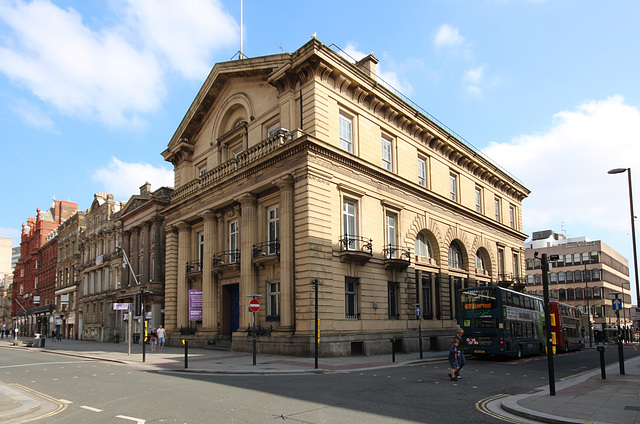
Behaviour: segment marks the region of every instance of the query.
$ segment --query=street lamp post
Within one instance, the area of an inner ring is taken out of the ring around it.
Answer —
[[[609,174],[617,174],[627,172],[628,176],[629,201],[630,205],[631,224],[634,262],[634,269],[636,292],[636,306],[640,307],[640,286],[638,274],[637,256],[636,247],[635,224],[635,217],[633,207],[632,187],[631,168],[617,168],[608,171]]]

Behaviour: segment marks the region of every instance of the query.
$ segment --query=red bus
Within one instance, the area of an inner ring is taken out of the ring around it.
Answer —
[[[551,322],[552,340],[554,348],[559,352],[567,352],[571,350],[581,350],[584,346],[584,339],[582,322],[582,314],[580,308],[556,301],[550,301],[551,311]]]

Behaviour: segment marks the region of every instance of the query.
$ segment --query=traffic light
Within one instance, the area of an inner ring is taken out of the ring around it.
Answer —
[[[142,295],[139,293],[134,295],[134,308],[133,315],[136,316],[141,316],[142,314]]]

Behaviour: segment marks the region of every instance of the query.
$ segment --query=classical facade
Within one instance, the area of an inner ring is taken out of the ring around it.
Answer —
[[[140,193],[131,197],[119,214],[116,225],[120,232],[121,246],[131,266],[123,271],[121,284],[117,291],[116,302],[121,303],[134,303],[134,295],[144,291],[144,309],[149,329],[158,327],[163,321],[165,242],[166,237],[162,209],[168,205],[172,189],[164,187],[152,192],[150,184],[147,183],[140,187]],[[124,335],[126,331],[124,317],[126,311],[120,310],[116,312],[116,321],[120,326],[119,332]],[[140,333],[139,323],[137,321],[134,332]]]
[[[391,352],[390,337],[404,350],[418,349],[417,305],[421,306],[422,331],[428,349],[444,348],[456,327],[456,292],[462,287],[501,283],[506,286],[522,279],[524,263],[521,202],[530,192],[518,181],[376,79],[374,54],[353,64],[315,38],[295,52],[216,64],[162,155],[175,167],[175,190],[164,213],[167,230],[166,255],[165,323],[174,344],[186,336],[196,344],[230,344],[233,350],[250,350],[254,330],[260,351],[304,355],[314,351],[316,305],[320,321],[320,353],[324,356]],[[254,318],[247,305],[254,296],[262,303]]]
[[[58,244],[58,252],[57,275],[55,290],[56,321],[61,338],[78,339],[77,315],[80,280],[80,271],[82,263],[80,259],[80,235],[85,229],[84,219],[85,211],[79,211],[60,225],[57,230]]]
[[[618,331],[618,314],[622,329],[630,333],[632,328],[632,322],[630,313],[631,299],[628,260],[601,240],[592,241],[586,237],[567,238],[550,230],[533,232],[531,241],[525,243],[526,253],[526,288],[527,292],[543,296],[541,261],[541,254],[558,255],[558,259],[550,261],[549,284],[550,296],[568,304],[580,307],[587,324],[585,328],[585,339],[589,340],[589,325],[591,325],[592,341],[597,342],[613,339]],[[612,308],[612,300],[616,298],[616,292],[618,298],[622,300],[622,310],[617,314]]]
[[[13,270],[14,266],[12,262],[12,240],[9,238],[0,237],[0,334],[8,333],[6,334],[12,334],[11,319],[11,305],[12,301],[11,294],[11,289],[13,281]]]
[[[122,202],[114,201],[113,195],[100,192],[95,194],[91,207],[86,211],[84,216],[85,228],[80,234],[79,244],[80,262],[80,282],[79,301],[77,317],[78,324],[78,337],[85,340],[104,341],[112,341],[119,338],[118,330],[119,324],[116,319],[116,312],[111,308],[116,298],[116,291],[120,285],[122,275],[124,271],[122,267],[122,257],[117,252],[116,248],[119,244],[119,232],[115,225],[117,215],[123,206]]]
[[[51,330],[51,323],[55,322],[54,313],[54,301],[55,273],[57,258],[57,240],[53,234],[60,224],[77,212],[77,204],[73,202],[55,200],[48,210],[42,213],[38,207],[36,218],[29,218],[27,224],[22,226],[20,257],[14,271],[14,282],[12,290],[12,296],[14,300],[12,307],[12,318],[14,322],[14,328],[18,328],[20,336],[26,336],[38,333],[48,334]]]

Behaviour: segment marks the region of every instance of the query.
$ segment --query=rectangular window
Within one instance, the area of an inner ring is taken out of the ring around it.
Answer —
[[[510,227],[515,229],[515,207],[511,205],[510,205],[509,209],[509,213]]]
[[[457,187],[458,183],[457,179],[457,175],[452,173],[451,175],[450,173],[450,199],[453,201],[457,202],[458,198],[457,193]]]
[[[340,145],[340,148],[349,152],[349,153],[353,153],[353,119],[350,117],[340,113],[339,118]]]
[[[392,213],[386,213],[385,220],[385,230],[387,249],[387,258],[396,258],[396,239],[397,235],[396,228],[397,215]]]
[[[358,298],[358,284],[359,286],[358,278],[350,277],[345,277],[345,317],[354,319],[358,317],[358,304],[357,306]]]
[[[504,250],[502,249],[498,249],[498,266],[499,280],[503,280],[505,275],[504,266]]]
[[[494,217],[496,221],[501,222],[501,209],[500,205],[501,201],[500,198],[496,197],[495,199],[494,197]]]
[[[432,298],[432,287],[431,274],[423,272],[421,277],[422,285],[422,315],[424,319],[433,319],[434,316],[432,307],[433,303]]]
[[[37,289],[38,287],[39,281],[39,277],[35,277],[35,279],[34,288]]]
[[[392,141],[384,137],[381,138],[382,152],[382,167],[389,171],[393,171],[393,162]]]
[[[207,171],[207,167],[205,166],[203,166],[199,168],[198,171],[199,176],[200,176],[204,175]]]
[[[279,310],[279,306],[280,286],[279,282],[269,282],[268,287],[269,292],[268,315],[270,317],[279,317],[280,315]]]
[[[269,137],[275,134],[280,128],[280,123],[278,122],[268,127],[267,132],[267,137]]]
[[[398,294],[399,290],[398,287],[398,283],[394,282],[388,282],[388,315],[389,319],[398,319],[399,315],[398,310]]]
[[[519,258],[518,254],[513,254],[513,269],[514,277],[520,277],[520,271]]]
[[[476,212],[481,213],[482,213],[482,189],[476,186],[475,191],[475,206]]]
[[[198,238],[198,260],[201,268],[203,263],[204,255],[204,241],[205,235],[204,237],[204,232],[198,232],[197,236]],[[143,268],[138,268],[141,269]]]
[[[229,223],[229,263],[236,263],[238,260],[239,238],[239,234],[238,221],[233,221]]]
[[[424,187],[427,187],[427,170],[426,159],[422,158],[418,158],[418,184]]]
[[[268,254],[270,255],[278,253],[279,229],[279,219],[278,208],[279,207],[275,206],[268,209],[267,213],[268,217]]]
[[[343,231],[345,239],[345,246],[347,250],[355,250],[357,247],[357,222],[356,215],[357,209],[356,202],[352,200],[345,199],[343,202]]]

